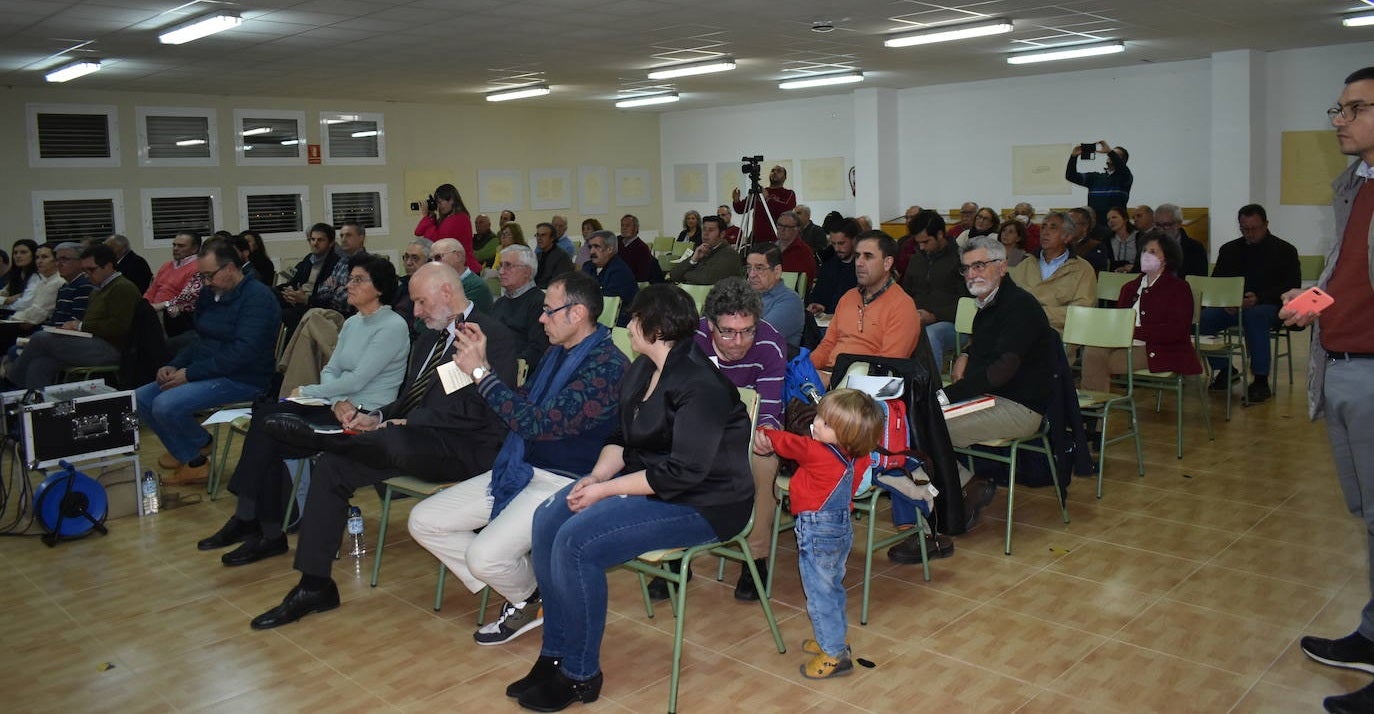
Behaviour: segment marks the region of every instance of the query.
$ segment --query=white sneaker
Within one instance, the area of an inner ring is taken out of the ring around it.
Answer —
[[[535,597],[519,604],[505,603],[498,619],[479,628],[473,636],[478,645],[488,646],[506,643],[535,628],[542,624],[542,598]]]

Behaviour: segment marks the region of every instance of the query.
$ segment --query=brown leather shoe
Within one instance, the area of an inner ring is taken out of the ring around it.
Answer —
[[[165,452],[157,458],[157,465],[164,470],[172,470],[179,469],[183,464],[168,452]]]
[[[207,483],[210,467],[209,459],[199,466],[192,466],[188,464],[183,464],[170,476],[163,478],[163,483],[169,485],[190,485]]]

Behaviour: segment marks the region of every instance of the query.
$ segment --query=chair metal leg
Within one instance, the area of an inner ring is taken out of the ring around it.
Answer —
[[[925,582],[931,582],[930,560],[926,543],[923,536],[919,543],[922,561],[923,575]],[[917,526],[921,531],[923,535],[929,527],[928,522],[925,517],[918,508],[916,513],[918,519]]]
[[[485,614],[487,610],[492,590],[488,585],[482,590],[476,622],[479,627],[484,624]]]
[[[1107,444],[1107,438],[1109,418],[1111,411],[1109,404],[1103,411],[1099,428],[1099,454],[1098,471],[1096,479],[1096,498],[1100,500],[1103,495],[1103,482],[1105,470],[1105,452]],[[1046,457],[1052,461],[1052,458]]]
[[[1008,480],[1007,511],[1007,519],[1004,551],[1007,556],[1011,555],[1012,550],[1011,546],[1013,522],[1014,492],[1016,481],[1016,470],[1019,442],[1012,442],[1010,453]]]
[[[290,524],[291,522],[293,508],[295,508],[299,494],[303,475],[311,466],[311,459],[297,459],[294,467],[289,469],[292,485],[285,508],[283,524]]]
[[[1067,525],[1070,521],[1067,508],[1067,494],[1060,486],[1057,474],[1057,467],[1056,460],[1047,435],[1042,434],[1040,438],[1046,454],[1056,495],[1060,505],[1062,520]]]
[[[370,585],[375,588],[378,582],[382,560],[383,551],[389,520],[389,514],[393,490],[389,483],[384,493],[379,529],[378,543],[374,556],[374,562]]]
[[[224,472],[235,435],[234,429],[230,425],[227,438],[222,438],[225,424],[214,425],[212,451],[209,458],[211,467],[207,484],[207,489],[210,500],[217,500],[222,490],[224,478]]]
[[[770,597],[766,596],[759,598],[764,614],[769,626],[779,653],[785,653],[786,649],[771,606]],[[763,580],[758,571],[756,563],[745,539],[741,538],[736,541],[739,543],[741,552],[745,554],[744,566],[748,568],[749,573],[755,585],[756,590],[763,592]]]
[[[867,625],[870,600],[873,554],[873,544],[875,540],[877,501],[877,490],[870,497],[870,507],[868,513],[866,533],[865,553],[860,624]],[[924,548],[924,538],[921,534],[921,543]]]
[[[641,588],[641,592],[646,612],[647,617],[651,619],[654,617],[654,612],[652,602],[647,590],[648,580],[646,576],[641,572],[637,572],[637,574]]]
[[[670,684],[670,693],[668,710],[669,714],[675,714],[680,677],[682,650],[684,635],[687,575],[690,569],[689,559],[684,557],[681,568],[677,574],[679,588],[677,593],[673,593],[671,578],[669,588],[675,616],[674,643]],[[765,601],[764,597],[759,600]]]
[[[1209,439],[1214,442],[1215,436],[1210,418],[1210,405],[1207,400],[1206,395],[1206,386],[1203,382],[1201,376],[1199,376],[1198,387],[1199,395],[1203,417]],[[1180,401],[1182,398],[1182,392],[1180,392]],[[1182,386],[1180,382],[1180,390]]]
[[[778,544],[782,527],[782,499],[777,499],[774,512],[774,527],[770,540],[769,561],[770,565],[763,592],[765,597],[771,597],[774,573],[777,571],[776,560]]]
[[[435,595],[434,609],[436,612],[441,611],[447,570],[445,566],[441,561],[439,565]]]
[[[1176,456],[1179,460],[1183,458],[1184,439],[1183,420],[1184,401],[1183,382],[1183,375],[1179,374],[1177,377],[1176,388]],[[1206,388],[1204,384],[1202,393],[1205,400]],[[1206,403],[1202,407],[1206,410]],[[1229,379],[1228,381],[1228,393],[1229,391]],[[1202,384],[1200,377],[1200,385]]]
[[[1130,401],[1128,404],[1130,414],[1132,433],[1134,438],[1134,442],[1139,476],[1144,478],[1145,470],[1143,460],[1142,442],[1141,437],[1137,411],[1134,401]],[[1180,400],[1182,396],[1180,392],[1179,396]]]

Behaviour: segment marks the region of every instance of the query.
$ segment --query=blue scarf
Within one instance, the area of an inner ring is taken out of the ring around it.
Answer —
[[[557,397],[590,353],[611,336],[608,328],[598,325],[596,331],[570,350],[557,346],[551,347],[541,359],[527,395],[528,401],[546,410],[550,408]],[[490,492],[494,502],[491,516],[493,520],[531,481],[534,469],[525,461],[526,438],[512,431],[506,437],[493,465]]]

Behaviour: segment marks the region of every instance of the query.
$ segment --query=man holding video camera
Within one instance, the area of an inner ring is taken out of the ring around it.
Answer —
[[[1129,203],[1129,196],[1133,181],[1133,175],[1128,167],[1129,153],[1124,147],[1112,147],[1104,140],[1099,140],[1096,144],[1085,143],[1075,146],[1067,162],[1065,180],[1088,189],[1088,203],[1097,217],[1105,217],[1108,210],[1114,207],[1126,207]],[[1093,159],[1096,153],[1103,153],[1106,158],[1105,172],[1079,173],[1077,164],[1080,159]]]
[[[776,165],[769,171],[769,186],[765,188],[754,198],[752,231],[750,237],[750,242],[775,241],[777,238],[774,226],[782,213],[793,210],[797,205],[795,192],[782,186],[787,178],[787,170],[780,165]],[[751,177],[751,192],[758,187],[763,156],[742,157],[741,173]],[[748,208],[746,200],[739,188],[733,190],[733,210],[742,216]]]

